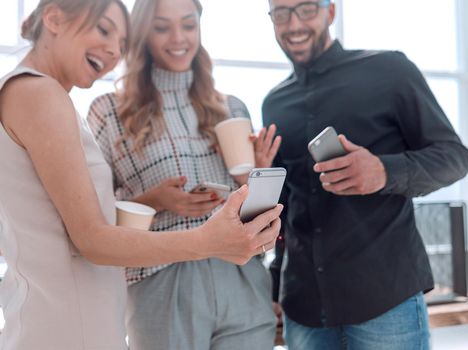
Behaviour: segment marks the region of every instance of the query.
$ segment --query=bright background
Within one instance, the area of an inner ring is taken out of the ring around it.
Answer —
[[[333,35],[341,40],[345,48],[382,49],[403,51],[423,72],[443,109],[464,141],[468,141],[468,21],[468,0],[335,0],[339,13],[332,29]],[[268,16],[268,0],[201,0],[204,6],[204,12],[202,20],[203,41],[215,62],[214,73],[218,89],[223,92],[236,95],[249,106],[255,129],[261,128],[261,104],[264,97],[272,87],[289,75],[290,65],[275,42],[271,23]],[[27,43],[20,39],[18,28],[22,20],[37,4],[39,0],[0,0],[0,76],[12,70],[28,49]],[[449,350],[466,350],[468,327],[465,326],[431,329],[432,344],[434,349]],[[76,106],[82,115],[86,115],[90,102],[99,95],[113,90],[113,80],[119,73],[115,73],[98,82],[89,90],[74,89],[71,94]],[[418,200],[468,200],[468,185],[466,179],[454,185]],[[0,257],[0,276],[4,273],[6,266]],[[130,10],[135,0],[124,0]],[[0,329],[4,326],[0,312]]]
[[[338,15],[332,30],[333,35],[341,40],[345,47],[351,49],[357,48],[395,50],[403,51],[422,70],[441,105],[464,141],[468,141],[468,21],[461,20],[468,17],[468,0],[380,0],[336,0]],[[268,0],[202,0],[204,11],[202,22],[202,38],[215,63],[214,73],[217,87],[220,91],[238,96],[246,103],[250,110],[255,129],[261,128],[261,104],[264,97],[272,87],[289,75],[290,65],[275,41],[271,22],[268,16]],[[20,39],[18,30],[22,19],[33,10],[39,0],[1,0],[0,5],[0,76],[11,70],[28,50],[27,43]],[[96,96],[114,90],[113,80],[119,73],[115,73],[98,82],[89,90],[74,89],[71,94],[77,108],[85,116],[90,103]],[[423,200],[439,200],[468,199],[468,187],[465,181],[427,196]],[[135,0],[125,0],[130,11]]]

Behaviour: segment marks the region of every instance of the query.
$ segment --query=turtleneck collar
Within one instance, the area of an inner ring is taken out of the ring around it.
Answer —
[[[338,40],[335,40],[329,48],[321,55],[316,59],[309,63],[305,65],[300,65],[294,64],[294,70],[297,77],[300,83],[305,84],[310,73],[311,74],[321,74],[325,72],[330,68],[336,65],[339,61],[342,56],[344,50],[342,46]]]
[[[190,88],[192,84],[193,80],[193,71],[191,70],[183,72],[175,72],[166,70],[159,68],[153,68],[152,75],[153,84],[161,91],[171,91],[186,90]]]

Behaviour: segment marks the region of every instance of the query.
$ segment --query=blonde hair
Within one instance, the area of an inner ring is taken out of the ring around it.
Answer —
[[[30,41],[33,45],[36,44],[40,37],[43,29],[42,15],[45,8],[53,3],[60,8],[68,17],[68,20],[72,21],[86,13],[86,18],[83,24],[79,29],[79,31],[91,27],[96,24],[99,19],[110,5],[112,3],[116,3],[121,9],[124,15],[126,21],[127,33],[129,33],[130,26],[129,15],[125,5],[119,0],[40,0],[40,1],[36,8],[23,22],[21,30],[21,36],[25,39]]]
[[[116,142],[116,146],[120,147],[127,137],[133,139],[134,151],[141,154],[144,146],[151,135],[160,136],[165,127],[163,116],[163,103],[161,95],[154,84],[152,79],[153,59],[147,45],[147,40],[152,26],[152,22],[158,0],[136,0],[131,16],[132,30],[133,34],[130,40],[131,43],[126,58],[127,72],[122,78],[123,87],[117,92],[118,102],[118,116],[124,127],[124,135]],[[214,126],[220,121],[226,119],[227,113],[224,96],[215,89],[212,73],[212,63],[207,51],[201,44],[199,50],[192,63],[193,77],[193,82],[189,92],[189,96],[198,119],[199,131],[202,135],[209,138],[213,146],[216,142],[214,131]],[[192,0],[196,6],[199,15],[202,15],[202,6],[198,0]],[[154,130],[156,125],[159,130]]]

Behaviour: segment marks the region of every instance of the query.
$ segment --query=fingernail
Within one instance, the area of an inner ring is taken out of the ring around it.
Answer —
[[[211,194],[210,198],[212,199],[216,199],[219,197],[214,193],[212,194]]]

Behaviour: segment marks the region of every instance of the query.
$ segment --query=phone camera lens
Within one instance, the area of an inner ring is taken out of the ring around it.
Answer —
[[[261,174],[260,172],[256,172],[256,176],[258,177],[262,175]]]

